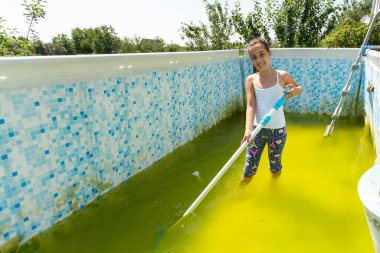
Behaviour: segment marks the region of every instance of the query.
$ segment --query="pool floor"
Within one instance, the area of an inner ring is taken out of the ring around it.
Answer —
[[[172,253],[203,252],[211,253],[230,252],[286,253],[305,252],[309,253],[318,252],[372,253],[374,250],[365,218],[364,210],[357,195],[357,183],[361,175],[374,164],[375,154],[368,128],[362,124],[339,119],[331,137],[322,137],[329,118],[311,119],[303,116],[287,115],[287,125],[288,137],[283,156],[283,171],[280,177],[273,177],[269,172],[266,151],[262,157],[258,172],[248,185],[240,187],[240,177],[245,158],[242,154],[193,213],[181,220],[182,215],[239,146],[244,129],[244,113],[238,113],[220,123],[188,144],[183,146],[106,194],[93,203],[34,238],[17,252],[94,252],[134,252],[139,253],[168,252]],[[199,178],[192,175],[194,171],[199,171]]]

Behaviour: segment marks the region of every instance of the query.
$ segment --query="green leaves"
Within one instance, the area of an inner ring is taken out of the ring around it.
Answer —
[[[280,3],[278,2],[270,4],[273,9],[272,14],[273,29],[275,32],[280,47],[315,47],[319,45],[320,41],[324,38],[326,31],[330,30],[336,21],[334,16],[336,9],[333,5],[333,0],[285,0]]]
[[[252,39],[258,37],[264,37],[270,44],[271,40],[269,34],[269,28],[268,30],[269,25],[268,18],[264,14],[259,1],[253,0],[253,10],[249,12],[245,18],[241,12],[240,2],[235,2],[235,7],[232,11],[232,15],[231,19],[235,32],[239,34],[239,38],[241,43],[246,44]]]
[[[182,26],[180,30],[182,39],[187,40],[186,43],[190,50],[200,50],[200,51],[213,49],[214,50],[219,50],[226,49],[230,48],[232,44],[230,38],[233,33],[233,28],[231,19],[228,8],[228,3],[225,1],[224,6],[217,0],[214,1],[214,3],[210,3],[204,0],[206,11],[207,17],[208,15],[209,26],[208,26],[201,22],[200,25],[196,25],[191,21],[188,23],[182,23]]]
[[[363,24],[359,23],[354,24],[346,25],[340,27],[339,29],[335,30],[324,39],[321,43],[321,47],[333,47],[333,48],[337,47],[348,48],[359,48],[362,44],[365,36],[368,30],[368,25]],[[373,45],[380,45],[380,21],[374,27],[372,31],[370,39],[368,44]]]
[[[201,23],[200,25],[195,25],[192,21],[188,23],[182,23],[182,26],[180,30],[181,32],[181,38],[185,40],[186,39],[187,39],[186,46],[192,51],[203,51],[207,50],[211,47],[210,44],[210,37],[209,33],[208,28],[205,24]]]
[[[29,39],[29,35],[32,35],[32,38],[35,39],[37,38],[35,30],[33,28],[34,25],[37,24],[40,18],[44,18],[46,14],[46,12],[44,9],[45,6],[43,4],[48,2],[45,0],[32,0],[30,4],[27,0],[24,0],[24,2],[22,5],[24,8],[26,12],[24,14],[27,20],[27,23],[29,27],[27,32],[26,39],[27,40]]]
[[[72,38],[75,49],[76,52],[80,54],[106,54],[117,53],[120,45],[121,41],[118,37],[113,27],[104,25],[99,27],[93,28],[86,28],[84,29],[76,28],[72,30]]]
[[[355,48],[360,47],[368,30],[369,26],[360,22],[361,18],[365,15],[370,15],[372,4],[372,0],[368,0],[358,1],[354,0],[352,1],[348,1],[340,7],[340,11],[336,16],[340,21],[340,23],[336,25],[328,35],[321,41],[320,46],[325,47],[340,47]],[[368,43],[372,45],[380,45],[380,24],[379,20],[372,30],[370,38]]]
[[[217,50],[226,49],[230,46],[230,38],[232,34],[232,29],[233,29],[230,18],[229,13],[228,6],[228,2],[226,1],[223,7],[220,2],[216,0],[213,4],[209,3],[205,0],[206,7],[206,11],[208,18],[210,22],[210,28],[211,32],[209,33],[210,37],[211,45],[211,49]]]
[[[337,20],[337,7],[335,7],[332,0],[265,0],[265,8],[263,9],[259,0],[252,0],[253,6],[252,10],[245,16],[242,14],[240,2],[236,1],[230,17],[226,2],[224,6],[217,0],[210,4],[205,0],[206,8],[206,12],[208,16],[209,25],[202,24],[196,25],[192,22],[182,24],[181,30],[183,39],[187,39],[187,46],[192,50],[223,49],[229,46],[234,46],[230,39],[234,33],[238,34],[240,46],[249,42],[252,38],[261,37],[265,38],[269,43],[274,42],[281,47],[314,47],[318,46],[323,38],[335,27]],[[271,39],[270,31],[274,32],[276,38]]]

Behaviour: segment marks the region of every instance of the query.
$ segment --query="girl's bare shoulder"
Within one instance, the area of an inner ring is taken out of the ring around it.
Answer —
[[[281,77],[285,77],[289,75],[290,75],[287,71],[283,70],[277,70],[277,71]]]
[[[280,83],[283,84],[288,84],[290,83],[297,84],[296,82],[290,73],[284,70],[277,70],[279,74],[280,78]]]
[[[258,74],[255,73],[250,75],[249,75],[246,80],[250,82],[254,82],[252,81],[254,80],[256,75]]]

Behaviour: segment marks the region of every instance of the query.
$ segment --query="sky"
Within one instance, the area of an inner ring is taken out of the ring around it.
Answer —
[[[184,46],[185,42],[180,37],[179,31],[182,22],[187,23],[192,21],[196,24],[200,24],[200,22],[208,23],[207,16],[205,12],[205,3],[201,0],[89,0],[48,0],[44,9],[46,13],[45,19],[40,19],[37,25],[34,27],[37,32],[40,39],[45,42],[50,42],[53,37],[59,34],[64,34],[71,35],[71,30],[75,28],[92,28],[103,25],[112,26],[120,38],[126,37],[131,38],[137,36],[143,38],[154,38],[158,36],[164,39],[166,43],[176,43]],[[22,15],[25,11],[21,5],[24,0],[0,0],[0,16],[6,21],[2,24],[8,28],[15,28],[19,35],[26,36],[28,26],[26,23],[26,18]],[[242,12],[245,16],[253,7],[252,0],[240,0]],[[227,2],[231,10],[236,0]]]

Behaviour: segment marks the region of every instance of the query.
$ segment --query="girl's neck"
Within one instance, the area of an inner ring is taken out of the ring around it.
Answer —
[[[269,68],[262,70],[261,69],[258,73],[260,77],[265,78],[272,75],[274,70],[272,67],[269,67]]]

